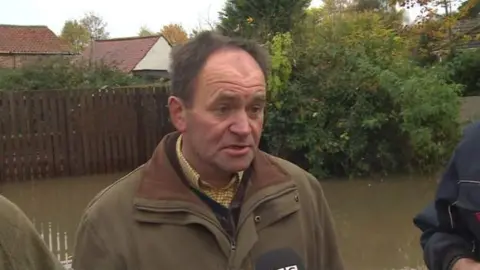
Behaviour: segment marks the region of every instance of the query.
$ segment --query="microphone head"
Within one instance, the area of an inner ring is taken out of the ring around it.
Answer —
[[[278,249],[270,251],[260,256],[257,260],[255,264],[255,270],[306,270],[302,261],[299,255],[293,250],[289,248],[285,248],[281,249]]]

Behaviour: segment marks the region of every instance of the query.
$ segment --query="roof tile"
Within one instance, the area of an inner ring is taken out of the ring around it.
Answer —
[[[0,53],[36,53],[41,54],[45,53],[52,54],[62,54],[71,53],[68,44],[55,35],[47,26],[34,26],[12,25],[0,25]]]
[[[93,44],[93,48],[91,45],[85,49],[82,55],[85,58],[97,61],[102,61],[106,64],[113,65],[123,72],[129,72],[133,70],[137,64],[141,61],[154,45],[162,36],[158,34],[157,36],[137,37],[122,38],[103,40],[96,40]]]

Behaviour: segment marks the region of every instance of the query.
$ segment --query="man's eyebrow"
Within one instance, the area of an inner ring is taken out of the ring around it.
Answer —
[[[233,102],[239,100],[240,96],[242,96],[237,93],[229,92],[225,92],[219,93],[213,97],[213,102],[217,103],[218,102]],[[266,97],[265,93],[256,93],[250,100],[250,102],[266,102]]]
[[[258,101],[266,101],[266,95],[264,94],[259,94],[255,96],[254,96],[253,100]]]
[[[253,102],[266,102],[266,98],[267,100],[265,93],[258,93],[260,94],[256,94],[252,99]]]
[[[224,92],[222,93],[217,94],[219,95],[214,96],[214,100],[217,101],[232,101],[238,98],[238,95],[232,93],[228,93]]]

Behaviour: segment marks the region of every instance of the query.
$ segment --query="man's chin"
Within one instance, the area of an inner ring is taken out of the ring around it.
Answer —
[[[226,171],[233,173],[244,171],[249,168],[253,160],[253,158],[249,157],[245,157],[241,158],[226,158],[219,161],[221,162],[219,167],[223,168]]]

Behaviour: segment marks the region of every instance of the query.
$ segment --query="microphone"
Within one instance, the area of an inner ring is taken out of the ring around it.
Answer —
[[[255,264],[255,270],[306,270],[302,262],[302,260],[296,252],[289,248],[281,248],[283,249],[278,249],[270,251],[260,256],[257,260]]]

